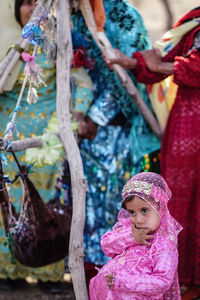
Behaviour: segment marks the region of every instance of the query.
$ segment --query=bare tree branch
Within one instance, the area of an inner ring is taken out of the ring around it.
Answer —
[[[87,183],[84,176],[82,162],[78,146],[71,127],[69,107],[70,99],[70,68],[72,56],[71,30],[70,25],[69,2],[65,0],[56,0],[57,22],[57,41],[58,45],[57,52],[57,115],[59,127],[59,133],[65,149],[70,168],[72,186],[73,204],[73,211],[70,237],[69,262],[69,266],[72,277],[75,295],[77,300],[87,300],[88,297],[85,278],[84,263],[83,238],[83,234],[85,219],[85,202],[87,186]]]
[[[0,150],[6,151],[11,152],[9,151],[16,152],[26,150],[27,148],[42,147],[42,139],[40,137],[37,137],[33,138],[27,138],[17,141],[12,141],[9,147],[7,149],[7,143],[5,139],[1,139],[0,137]]]

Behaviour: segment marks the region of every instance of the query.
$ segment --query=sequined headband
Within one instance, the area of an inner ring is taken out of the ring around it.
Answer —
[[[123,187],[122,194],[123,199],[126,193],[137,192],[141,193],[142,191],[145,195],[149,196],[150,195],[152,190],[153,184],[148,183],[143,181],[130,181]]]

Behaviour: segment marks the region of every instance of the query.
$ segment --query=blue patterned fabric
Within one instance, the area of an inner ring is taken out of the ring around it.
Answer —
[[[106,256],[102,253],[100,245],[100,237],[108,230],[110,230],[116,221],[117,213],[120,207],[121,197],[121,191],[124,184],[131,176],[144,169],[143,156],[159,149],[160,143],[151,131],[142,117],[138,112],[132,100],[121,85],[118,78],[113,71],[109,70],[103,60],[100,52],[87,29],[83,18],[79,11],[72,16],[74,29],[82,34],[86,39],[89,45],[89,56],[95,60],[94,69],[89,72],[94,84],[94,100],[88,112],[89,117],[99,125],[96,138],[92,141],[86,139],[82,141],[80,146],[83,162],[85,175],[88,181],[88,192],[86,202],[86,221],[84,239],[85,255],[85,261],[94,263],[100,265],[104,264],[107,260]],[[106,15],[105,33],[111,42],[113,47],[119,49],[125,54],[130,56],[136,51],[150,48],[150,44],[147,32],[140,15],[136,9],[130,4],[125,1],[119,0],[104,0],[104,4]],[[145,102],[150,106],[149,99],[144,85],[137,83],[132,74],[130,75]]]

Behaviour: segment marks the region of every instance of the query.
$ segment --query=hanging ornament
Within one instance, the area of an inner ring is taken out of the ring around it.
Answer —
[[[30,84],[28,92],[27,99],[28,104],[33,104],[37,103],[38,97],[37,91],[33,86],[33,84]]]
[[[39,65],[35,63],[35,56],[31,56],[29,53],[23,52],[21,55],[23,60],[26,62],[25,68],[24,71],[26,75],[28,72],[28,79],[30,83],[36,87],[38,87],[42,85],[42,84],[46,86],[45,82],[42,79],[42,70],[39,66]]]
[[[42,30],[37,26],[33,23],[29,23],[23,27],[22,32],[22,36],[25,40],[26,38],[30,44],[35,45],[43,45],[44,38],[44,34]]]
[[[18,133],[17,127],[15,123],[15,122],[12,121],[8,123],[6,129],[4,133],[4,135],[6,135],[8,140],[12,139],[15,134],[18,136],[19,136],[19,131]]]

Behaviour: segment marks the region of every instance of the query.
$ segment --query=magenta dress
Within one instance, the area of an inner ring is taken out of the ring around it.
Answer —
[[[124,300],[128,299],[133,300],[145,299],[152,300],[159,300],[163,299],[176,300],[181,299],[179,289],[178,278],[177,274],[178,256],[177,248],[164,237],[160,240],[155,238],[151,247],[140,245],[133,239],[131,227],[129,220],[121,221],[115,225],[113,230],[107,233],[102,237],[101,244],[103,252],[108,256],[112,258],[99,272],[90,282],[90,300]],[[109,290],[104,275],[113,273],[115,277],[115,281],[114,288]]]
[[[138,300],[142,299],[151,300],[177,300],[181,299],[177,272],[178,262],[177,237],[182,228],[178,222],[170,215],[168,208],[168,202],[171,197],[171,192],[161,175],[149,172],[144,172],[136,175],[130,179],[123,189],[122,193],[123,201],[129,196],[138,196],[155,208],[155,202],[157,208],[156,210],[160,217],[160,225],[155,232],[150,247],[145,245],[139,244],[134,240],[132,233],[131,223],[128,212],[123,208],[119,211],[118,220],[112,230],[104,234],[101,240],[101,246],[104,253],[112,259],[100,269],[98,273],[90,282],[90,300]],[[105,277],[106,274],[113,274],[114,280],[113,288],[109,290]]]

